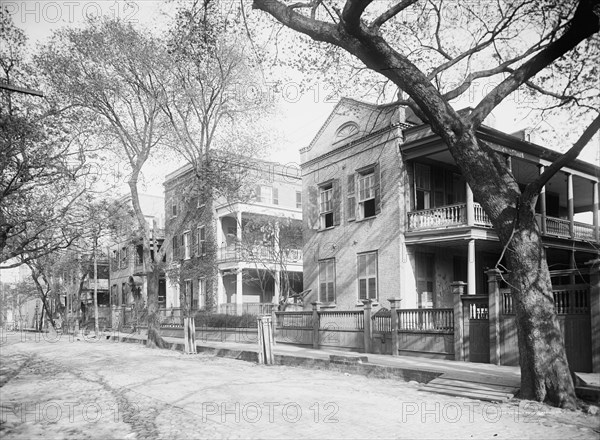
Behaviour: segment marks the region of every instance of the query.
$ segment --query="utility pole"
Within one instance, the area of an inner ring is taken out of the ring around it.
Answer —
[[[95,330],[96,338],[99,338],[99,328],[98,307],[98,297],[97,293],[98,285],[98,278],[97,255],[97,247],[98,239],[97,234],[94,238],[94,247],[93,251],[94,261],[94,302],[95,324]]]

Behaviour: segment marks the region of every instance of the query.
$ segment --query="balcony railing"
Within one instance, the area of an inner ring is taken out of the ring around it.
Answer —
[[[421,230],[454,227],[467,225],[467,204],[456,204],[430,209],[408,212],[409,230]],[[491,222],[479,204],[474,203],[474,224],[478,226],[491,227]]]
[[[586,240],[595,241],[594,232],[594,227],[595,226],[579,222],[573,222],[573,236],[571,237],[570,228],[570,221],[567,219],[562,219],[551,217],[546,217],[546,234],[566,238],[571,238],[582,240]],[[541,226],[542,219],[541,215],[537,215],[538,222]]]
[[[219,262],[232,261],[249,261],[278,262],[283,259],[286,263],[302,262],[302,250],[298,249],[288,249],[277,252],[271,247],[260,245],[251,246],[247,247],[234,245],[222,247],[218,250],[217,258]]]
[[[467,225],[467,204],[456,204],[437,208],[408,212],[408,228],[412,231],[449,228],[463,226]],[[579,222],[573,222],[573,232],[571,235],[570,220],[557,218],[546,216],[546,230],[545,235],[591,241],[596,241],[594,226]],[[483,209],[478,203],[474,203],[473,224],[480,227],[492,227],[491,221]],[[541,215],[537,214],[538,223],[541,227],[542,223],[542,219]]]

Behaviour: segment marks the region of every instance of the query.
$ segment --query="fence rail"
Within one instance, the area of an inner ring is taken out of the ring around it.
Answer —
[[[584,284],[577,284],[575,285],[555,286],[552,291],[555,310],[556,314],[588,314],[590,310],[589,296],[590,290],[588,285]],[[502,313],[505,315],[510,315],[515,313],[514,308],[514,301],[512,293],[510,289],[501,289],[502,301]]]
[[[278,328],[304,328],[308,329],[312,328],[312,312],[308,311],[295,311],[293,312],[275,312],[277,325]]]
[[[344,330],[364,330],[364,315],[362,311],[319,311],[320,325],[320,329],[337,330],[335,329]]]
[[[398,326],[399,330],[414,331],[454,332],[454,313],[452,308],[439,308],[437,309],[401,309],[397,310],[398,318]]]

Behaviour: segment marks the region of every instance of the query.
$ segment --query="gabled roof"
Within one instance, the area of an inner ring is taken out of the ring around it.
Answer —
[[[346,97],[342,97],[338,102],[309,144],[309,145],[300,149],[300,153],[304,153],[310,150],[321,136],[324,131],[338,114],[338,110],[342,107],[360,107],[372,110],[391,108],[394,110],[399,106],[392,104],[379,105],[358,100]]]

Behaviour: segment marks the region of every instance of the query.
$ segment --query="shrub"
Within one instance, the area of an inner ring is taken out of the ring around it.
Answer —
[[[238,315],[218,314],[204,313],[200,312],[194,316],[196,327],[227,328],[257,328],[257,316],[249,314]]]

